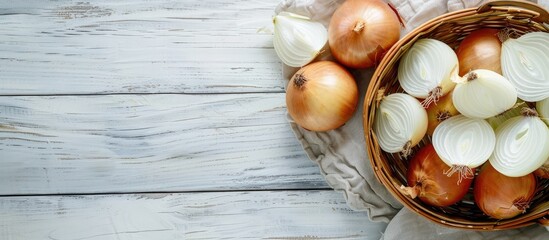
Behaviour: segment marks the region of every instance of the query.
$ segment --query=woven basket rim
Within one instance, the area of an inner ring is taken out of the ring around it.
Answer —
[[[498,13],[520,16],[528,16],[529,21],[540,24],[544,31],[549,32],[549,13],[542,7],[534,3],[518,1],[493,1],[476,8],[470,8],[444,14],[430,20],[413,30],[398,41],[387,51],[377,67],[371,79],[365,96],[363,108],[363,117],[364,131],[368,156],[376,177],[391,193],[396,199],[411,210],[433,222],[449,227],[464,229],[472,229],[485,231],[518,228],[537,223],[547,224],[549,216],[549,201],[544,202],[529,210],[529,212],[518,217],[506,220],[498,220],[473,222],[469,220],[440,213],[436,213],[417,201],[405,196],[398,190],[400,184],[390,175],[392,174],[387,162],[382,160],[379,155],[382,153],[372,128],[375,109],[372,105],[379,105],[378,96],[385,66],[396,61],[395,56],[401,54],[406,50],[402,47],[413,42],[450,20]]]

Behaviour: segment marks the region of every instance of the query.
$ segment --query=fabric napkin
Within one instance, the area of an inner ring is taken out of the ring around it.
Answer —
[[[507,239],[534,238],[549,239],[549,234],[543,227],[533,226],[516,230],[508,230],[491,233],[484,233],[447,228],[433,223],[408,210],[401,205],[376,178],[367,155],[362,123],[362,109],[364,96],[374,69],[352,70],[359,87],[360,100],[357,110],[351,119],[343,126],[337,129],[325,132],[312,132],[299,127],[288,114],[288,120],[293,131],[310,159],[318,164],[321,173],[332,188],[342,193],[348,204],[353,210],[366,211],[372,221],[390,222],[384,235],[384,239],[436,239],[443,238],[447,240],[456,239],[493,239],[503,237]],[[442,14],[466,8],[476,7],[483,3],[483,0],[388,0],[399,12],[407,26],[402,30],[401,37],[423,23]],[[282,0],[276,8],[275,13],[287,11],[307,16],[328,26],[331,15],[344,0]],[[284,65],[283,73],[286,83],[297,70]],[[549,0],[540,0],[538,4],[549,7]]]

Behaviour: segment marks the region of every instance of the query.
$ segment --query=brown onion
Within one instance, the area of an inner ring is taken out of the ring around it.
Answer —
[[[428,116],[428,123],[427,134],[432,135],[436,127],[443,121],[453,116],[460,114],[453,104],[452,99],[452,90],[446,95],[439,98],[438,102],[428,105],[430,106],[426,109]]]
[[[500,57],[501,53],[501,46],[502,44],[498,37],[499,29],[483,28],[472,32],[462,40],[456,51],[459,63],[459,75],[463,76],[470,71],[477,69],[482,69],[491,70],[501,75],[502,74]]]
[[[488,162],[485,164],[476,178],[474,186],[474,198],[477,205],[486,215],[496,219],[506,219],[514,217],[526,211],[529,206],[531,200],[535,193],[536,185],[536,177],[531,173],[525,176],[519,177],[508,177],[500,173]]]
[[[549,158],[540,168],[535,171],[534,172],[535,175],[541,178],[549,178]]]
[[[305,66],[295,73],[291,79],[288,86],[286,96],[286,100],[288,111],[293,120],[299,125],[304,128],[313,131],[325,131],[334,129],[339,127],[351,118],[356,109],[358,101],[358,90],[357,85],[352,75],[345,69],[337,63],[330,61],[320,61]]]
[[[445,172],[449,171],[450,167],[443,162],[437,154],[432,143],[421,148],[415,156],[411,160],[408,166],[407,175],[407,180],[409,187],[400,187],[405,193],[413,198],[418,197],[424,203],[434,206],[449,206],[461,200],[467,192],[474,178],[465,178],[458,183],[459,179],[459,174],[454,174],[449,177]]]
[[[328,28],[328,40],[331,51],[334,57],[342,64],[353,68],[362,68],[374,66],[381,60],[383,55],[400,37],[400,24],[399,19],[396,14],[386,2],[379,0],[347,0],[334,12]]]

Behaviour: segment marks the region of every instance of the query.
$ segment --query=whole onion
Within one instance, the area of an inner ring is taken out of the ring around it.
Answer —
[[[506,219],[514,217],[526,211],[529,206],[531,200],[535,193],[536,185],[536,179],[533,173],[520,177],[508,177],[498,172],[490,163],[486,163],[481,170],[474,183],[474,198],[477,205],[484,213],[493,218],[498,219]]]
[[[443,162],[437,154],[432,143],[421,148],[410,161],[407,172],[407,177],[408,187],[400,187],[405,193],[413,198],[416,196],[424,203],[434,206],[449,206],[461,200],[467,192],[474,178],[464,179],[459,183],[459,175],[455,174],[448,176],[445,172],[449,171],[450,167]]]
[[[358,90],[357,85],[352,75],[344,68],[335,62],[329,61],[319,61],[305,66],[295,73],[289,82],[286,94],[286,98],[287,108],[290,115],[297,124],[306,129],[313,131],[325,131],[334,129],[342,125],[351,118],[356,109],[358,102]]]
[[[501,51],[501,42],[498,37],[499,30],[491,28],[482,28],[472,32],[462,40],[456,51],[457,56],[460,64],[459,69],[459,76],[463,76],[472,70],[479,69],[484,69],[493,71],[501,75],[502,73],[500,61]]]
[[[394,10],[386,3],[380,0],[347,0],[335,11],[331,19],[328,29],[328,42],[333,56],[341,63],[346,66],[354,68],[363,68],[373,66],[381,60],[383,55],[393,44],[397,42],[400,36],[400,22]]]

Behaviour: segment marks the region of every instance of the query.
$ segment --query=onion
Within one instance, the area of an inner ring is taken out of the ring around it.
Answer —
[[[539,177],[542,178],[549,178],[549,158],[541,167],[534,171],[534,174]]]
[[[516,104],[512,108],[502,113],[490,118],[486,119],[486,120],[492,127],[495,130],[501,125],[507,121],[508,120],[514,117],[521,116],[522,114],[522,110],[523,108],[528,106],[526,102],[520,102]]]
[[[400,25],[398,17],[388,4],[380,0],[347,0],[335,11],[331,19],[328,29],[328,42],[333,56],[342,64],[354,68],[363,68],[373,66],[381,60],[383,55],[400,37]]]
[[[274,28],[274,35],[273,42],[274,48],[279,58],[287,65],[293,67],[300,67],[305,65],[312,61],[321,51],[326,44],[327,40],[327,30],[321,23],[312,21],[308,17],[288,12],[281,12],[273,18]]]
[[[453,89],[455,85],[453,78],[458,77],[459,66],[457,57],[454,51],[446,44],[438,40],[432,39],[419,39],[402,57],[398,69],[398,79],[401,86],[407,93],[417,98],[425,99],[422,103],[424,107],[428,107],[431,102],[437,102],[439,97],[445,95]]]
[[[549,98],[544,98],[546,99],[536,102],[536,109],[539,114],[540,118],[545,121],[545,123],[549,125]]]
[[[394,93],[383,98],[376,112],[375,116],[373,129],[378,139],[379,144],[382,150],[386,152],[393,153],[401,152],[406,158],[411,152],[411,148],[419,143],[425,134],[427,129],[427,113],[418,100],[404,93]]]
[[[494,131],[491,127],[485,120],[469,118],[462,115],[457,115],[442,122],[435,130],[433,135],[432,142],[437,153],[440,157],[452,169],[446,173],[451,176],[453,173],[458,172],[461,179],[467,179],[472,178],[474,173],[471,169],[481,165],[488,160],[494,149],[496,140]]]
[[[543,32],[530,32],[516,39],[509,38],[503,42],[501,56],[501,65],[504,76],[515,86],[519,98],[525,101],[535,102],[549,97],[549,33]]]
[[[358,89],[355,81],[352,75],[341,66],[336,63],[329,61],[319,61],[305,66],[296,72],[291,79],[288,86],[286,96],[286,101],[289,114],[297,124],[306,129],[313,131],[325,131],[334,129],[342,125],[351,118],[356,108],[358,101]]]
[[[499,74],[490,70],[478,69],[470,72],[460,79],[453,92],[453,102],[458,111],[464,115],[471,118],[481,118],[483,119],[495,116],[509,109],[514,106],[517,100],[517,94],[515,89],[509,81]]]
[[[407,173],[407,180],[409,187],[401,186],[401,191],[413,198],[418,196],[421,201],[432,206],[449,206],[461,200],[467,192],[473,180],[472,178],[459,182],[459,175],[448,176],[443,173],[449,171],[450,167],[443,162],[436,153],[432,143],[421,148],[414,156],[409,163]]]
[[[534,174],[529,174],[522,177],[508,177],[496,171],[488,162],[481,170],[475,181],[473,189],[474,193],[474,197],[476,204],[484,213],[493,218],[498,219],[506,219],[514,217],[526,211],[534,195],[536,187],[536,180]]]
[[[432,135],[436,127],[443,121],[451,117],[459,114],[458,110],[454,107],[452,100],[452,92],[448,92],[450,93],[445,96],[441,97],[436,104],[432,104],[426,109],[428,116],[428,123],[427,134]]]
[[[498,37],[499,29],[483,28],[472,32],[462,40],[456,51],[457,56],[460,64],[459,69],[459,76],[463,76],[472,70],[479,69],[485,69],[493,71],[499,74],[502,74],[500,61],[501,49],[501,43]]]
[[[523,110],[523,116],[514,117],[505,122],[496,129],[496,143],[494,151],[489,160],[492,166],[501,173],[507,176],[514,177],[524,176],[534,171],[543,165],[546,160],[549,159],[549,129],[545,123],[538,117],[536,112],[530,109]]]

